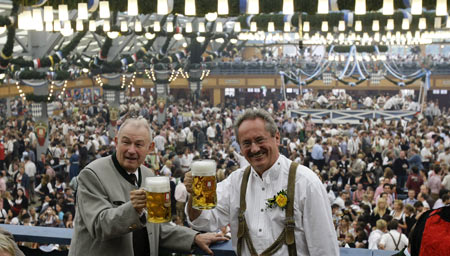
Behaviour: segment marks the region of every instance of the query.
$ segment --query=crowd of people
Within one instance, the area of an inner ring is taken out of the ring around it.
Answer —
[[[283,107],[283,100],[278,103],[264,100],[254,101],[243,107],[231,101],[220,108],[214,107],[206,100],[196,105],[185,99],[164,106],[157,105],[149,94],[131,99],[120,106],[119,126],[129,117],[143,116],[150,123],[154,146],[145,159],[145,165],[154,170],[156,174],[171,177],[173,222],[182,225],[187,223],[184,208],[187,196],[183,177],[195,159],[214,159],[217,163],[217,180],[222,181],[237,169],[249,164],[243,156],[233,126],[236,119],[245,108],[266,109],[272,115],[281,134],[279,149],[280,153],[293,161],[311,168],[319,177],[328,194],[337,239],[341,247],[399,250],[408,244],[408,235],[415,222],[423,212],[449,204],[450,178],[450,114],[437,108],[437,103],[429,103],[421,114],[409,121],[403,119],[388,121],[379,119],[365,120],[358,125],[325,123],[318,125],[313,123],[309,116],[290,118]],[[62,101],[60,115],[50,117],[48,130],[49,146],[45,153],[37,155],[38,142],[29,106],[22,102],[18,104],[21,110],[17,117],[8,118],[0,117],[0,192],[4,200],[0,200],[0,223],[20,225],[32,225],[73,228],[77,187],[77,176],[84,167],[95,159],[110,155],[115,151],[116,143],[113,132],[107,128],[110,122],[109,103],[101,100],[95,104],[85,104],[81,101]],[[297,100],[297,104],[310,99],[305,95]]]
[[[320,109],[331,109],[354,110],[366,109],[373,110],[400,110],[421,112],[421,108],[420,103],[416,101],[412,95],[405,95],[400,92],[394,95],[383,95],[360,97],[353,97],[343,91],[334,93],[335,92],[321,93],[308,91],[302,95],[297,95],[295,98],[287,100],[288,108],[299,109],[305,109],[309,108]],[[427,116],[435,117],[441,115],[441,110],[438,103],[432,102],[423,110]]]

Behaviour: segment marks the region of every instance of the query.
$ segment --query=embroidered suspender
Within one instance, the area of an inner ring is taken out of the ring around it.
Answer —
[[[262,252],[261,256],[266,256],[274,254],[278,250],[279,250],[284,242],[288,246],[289,256],[296,256],[296,249],[294,229],[295,228],[294,209],[295,180],[298,163],[292,162],[290,166],[287,192],[288,200],[286,210],[285,227],[274,243]],[[238,220],[239,220],[238,229],[238,239],[237,250],[238,256],[242,256],[242,248],[244,241],[249,249],[251,256],[256,256],[258,255],[254,247],[245,218],[246,204],[245,200],[248,180],[249,178],[251,168],[250,166],[246,168],[243,176],[240,193],[240,210]]]

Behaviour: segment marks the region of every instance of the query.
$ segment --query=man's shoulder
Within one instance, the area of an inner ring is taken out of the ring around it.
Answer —
[[[99,171],[102,169],[98,167],[100,167],[104,168],[104,165],[107,164],[113,164],[112,157],[110,156],[105,156],[107,157],[102,157],[95,160],[89,163],[84,169],[89,169],[95,172]]]

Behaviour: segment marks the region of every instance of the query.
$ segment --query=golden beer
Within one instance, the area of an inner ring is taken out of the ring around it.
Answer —
[[[146,190],[147,202],[148,222],[157,223],[169,222],[171,219],[171,209],[170,188],[170,184],[169,177],[148,177],[145,181],[145,185],[144,189]]]
[[[195,161],[191,166],[193,181],[192,187],[193,193],[193,200],[192,204],[193,208],[202,210],[206,210],[215,208],[217,202],[216,189],[216,165],[215,161],[207,160],[203,160],[201,161]]]

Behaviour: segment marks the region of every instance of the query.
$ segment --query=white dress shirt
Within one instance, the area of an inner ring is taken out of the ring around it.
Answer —
[[[188,191],[187,193],[186,187],[183,182],[181,182],[176,186],[175,190],[175,194],[174,195],[177,202],[181,202],[185,203],[186,201],[187,195],[188,197]]]
[[[382,236],[385,233],[382,231],[377,229],[377,230],[372,231],[369,236],[368,241],[368,249],[373,250],[378,250],[378,245]]]
[[[29,177],[34,179],[36,172],[36,166],[30,159],[25,165],[25,172]]]
[[[294,209],[295,227],[295,235],[297,255],[339,255],[338,245],[331,215],[331,209],[326,191],[316,174],[306,167],[299,165],[296,176]],[[271,198],[283,189],[287,191],[288,174],[291,161],[281,154],[275,164],[263,173],[262,178],[252,169],[249,177],[246,196],[247,209],[245,215],[251,238],[258,255],[266,249],[275,241],[283,230],[286,212],[279,207],[268,209],[266,205],[267,199]],[[205,231],[215,231],[227,224],[231,225],[232,242],[233,248],[236,252],[237,248],[238,219],[240,204],[240,190],[241,182],[245,169],[241,168],[233,173],[226,179],[218,184],[217,189],[218,202],[215,209],[202,212],[199,217],[190,223],[194,229]],[[288,247],[284,244],[274,255],[288,255]],[[244,241],[242,255],[251,255]]]
[[[395,243],[399,243],[398,246],[398,250],[402,250],[403,248],[408,246],[408,239],[405,234],[400,233],[396,230],[391,230],[387,233],[382,235],[379,244],[384,246],[384,250],[390,250],[392,251],[396,249],[395,247]],[[394,243],[393,237],[396,241]]]

